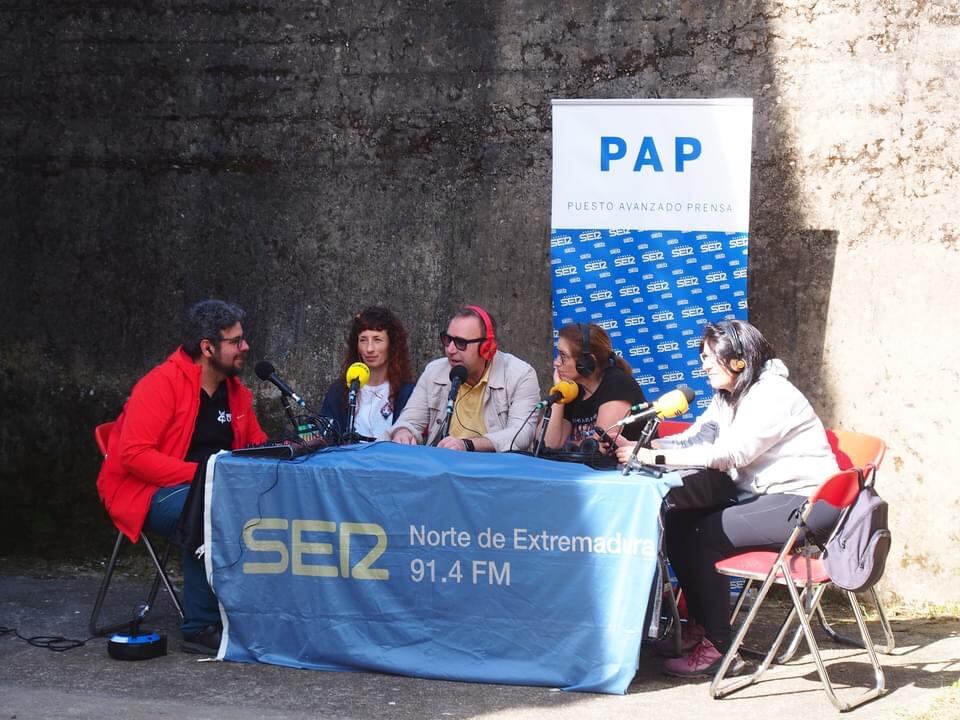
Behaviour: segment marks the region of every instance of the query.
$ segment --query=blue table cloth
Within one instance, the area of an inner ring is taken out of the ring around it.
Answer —
[[[657,563],[659,507],[671,478],[656,479],[513,454],[461,453],[435,448],[376,443],[331,449],[291,461],[219,455],[208,471],[205,522],[208,578],[221,603],[225,640],[222,659],[328,670],[369,670],[433,678],[558,687],[568,690],[624,693],[636,671],[648,598]]]

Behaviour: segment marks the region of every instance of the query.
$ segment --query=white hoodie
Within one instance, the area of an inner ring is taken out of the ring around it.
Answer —
[[[808,495],[829,476],[840,470],[829,444],[824,427],[806,398],[787,378],[788,370],[778,358],[766,362],[759,378],[742,397],[735,416],[732,408],[715,395],[706,410],[686,432],[656,441],[661,448],[681,447],[696,451],[698,456],[692,464],[705,466],[728,472],[743,495],[781,492]]]

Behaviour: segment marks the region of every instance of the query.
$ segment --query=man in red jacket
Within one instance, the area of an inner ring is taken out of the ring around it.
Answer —
[[[190,307],[182,346],[136,384],[110,435],[107,454],[97,481],[98,492],[116,526],[134,543],[143,529],[167,536],[173,535],[193,481],[202,482],[208,457],[221,450],[244,447],[267,439],[254,414],[251,392],[237,379],[250,348],[244,336],[241,321],[245,312],[235,305],[218,300],[206,300]],[[187,652],[215,654],[219,647],[221,630],[218,603],[207,582],[203,564],[190,547],[183,548],[184,610],[182,649]]]

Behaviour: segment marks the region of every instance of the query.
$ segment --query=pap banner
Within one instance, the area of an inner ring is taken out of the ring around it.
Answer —
[[[686,418],[694,417],[708,403],[712,393],[702,373],[698,356],[703,324],[729,318],[747,319],[748,230],[752,119],[752,99],[719,99],[715,100],[553,100],[553,168],[551,257],[554,333],[567,323],[593,322],[606,329],[617,352],[627,360],[648,398],[654,398],[682,383],[692,386],[697,396]]]

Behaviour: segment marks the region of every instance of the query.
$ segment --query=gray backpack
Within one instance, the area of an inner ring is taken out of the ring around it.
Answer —
[[[834,584],[849,591],[860,592],[871,588],[882,577],[891,544],[891,535],[888,525],[888,505],[877,493],[872,484],[863,486],[857,498],[844,515],[837,529],[826,544],[823,560]]]

